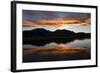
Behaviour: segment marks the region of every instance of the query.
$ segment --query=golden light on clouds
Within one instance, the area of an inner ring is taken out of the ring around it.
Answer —
[[[59,19],[45,20],[47,19],[41,20],[23,20],[23,26],[26,27],[24,26],[29,27],[33,27],[44,26],[53,27],[57,27],[60,28],[58,27],[63,28],[66,26],[74,25],[78,25],[83,26],[92,24],[91,23],[91,19],[90,18],[80,19],[70,18],[68,19]]]

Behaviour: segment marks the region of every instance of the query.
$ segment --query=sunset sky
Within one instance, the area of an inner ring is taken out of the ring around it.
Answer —
[[[50,11],[44,11],[28,10],[23,10],[23,30],[30,30],[38,28],[43,28],[50,31],[54,31],[59,29],[60,30],[64,29],[69,30],[76,32],[81,32],[90,33],[91,21],[91,14],[89,13],[82,13],[70,12],[66,12]]]

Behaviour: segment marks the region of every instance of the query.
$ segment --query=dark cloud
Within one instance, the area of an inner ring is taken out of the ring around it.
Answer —
[[[69,12],[65,12],[51,11],[43,11],[29,10],[23,10],[23,20],[27,20],[25,19],[31,20],[35,20],[48,19],[60,19],[73,18],[77,18],[79,19],[88,18],[86,17],[90,18],[90,13],[83,13]]]

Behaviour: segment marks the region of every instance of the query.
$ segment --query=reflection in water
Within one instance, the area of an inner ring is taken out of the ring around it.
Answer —
[[[23,62],[34,62],[49,61],[54,61],[69,60],[79,60],[86,59],[90,59],[90,50],[91,46],[90,43],[90,39],[85,39],[83,40],[76,40],[72,42],[66,43],[59,43],[59,44],[54,42],[48,43],[43,46],[37,46],[29,44],[24,44],[23,47]]]

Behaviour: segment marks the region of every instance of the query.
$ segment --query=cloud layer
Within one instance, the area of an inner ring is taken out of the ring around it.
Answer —
[[[34,27],[43,26],[54,27],[58,28],[56,27],[61,27],[73,25],[89,25],[91,23],[90,18],[87,18],[82,20],[78,19],[62,19],[48,20],[32,20],[34,21],[30,20],[23,20],[23,26],[30,27]]]
[[[89,13],[83,13],[69,12],[64,12],[50,11],[42,11],[28,10],[23,10],[23,27],[27,27],[28,28],[29,26],[29,29],[34,28],[32,29],[37,28],[39,28],[44,27],[42,28],[50,30],[53,31],[51,30],[62,29],[66,29],[70,27],[77,26],[84,26],[82,27],[87,26],[86,28],[90,26],[89,25],[91,24],[91,14]],[[87,28],[89,29],[91,28]]]

